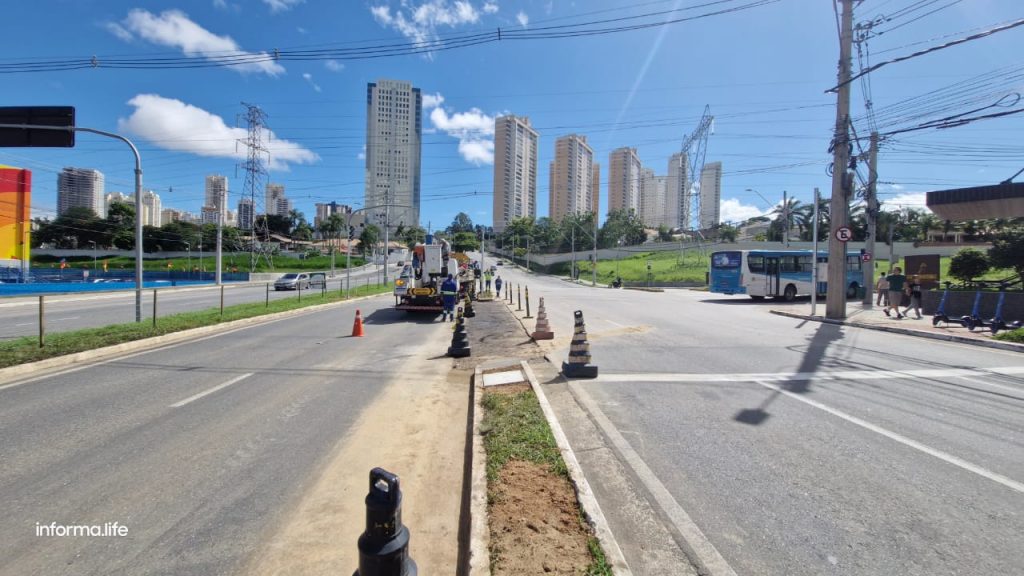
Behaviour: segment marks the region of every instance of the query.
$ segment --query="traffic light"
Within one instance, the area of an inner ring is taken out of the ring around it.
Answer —
[[[350,241],[354,239],[355,233],[355,227],[353,226],[349,226],[349,231],[348,238]]]

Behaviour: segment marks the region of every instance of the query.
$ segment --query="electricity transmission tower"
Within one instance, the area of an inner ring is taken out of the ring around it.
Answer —
[[[685,180],[683,186],[684,193],[680,195],[679,200],[680,204],[679,209],[680,218],[685,220],[679,224],[685,230],[700,230],[700,181],[704,166],[709,136],[712,131],[714,117],[710,112],[710,108],[707,104],[694,132],[684,137],[681,148],[687,173],[681,176]]]
[[[268,207],[264,206],[262,193],[257,193],[267,172],[263,163],[264,156],[269,156],[269,151],[262,143],[262,129],[265,125],[266,115],[258,106],[242,102],[246,109],[247,138],[236,142],[247,149],[247,159],[241,166],[245,172],[244,197],[249,199],[251,213],[248,224],[250,260],[250,272],[254,272],[259,259],[263,258],[269,268],[273,271],[273,262],[265,247],[269,232],[266,218],[258,218],[259,213],[267,214]]]

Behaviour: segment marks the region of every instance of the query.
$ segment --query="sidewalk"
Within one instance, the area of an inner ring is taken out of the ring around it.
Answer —
[[[890,332],[1006,350],[1024,352],[1024,345],[995,340],[988,328],[977,328],[972,332],[963,327],[957,319],[951,318],[951,324],[940,323],[937,327],[932,325],[932,316],[926,314],[920,319],[916,319],[913,313],[901,319],[886,316],[881,306],[866,306],[860,302],[848,302],[844,321],[824,318],[824,302],[819,302],[817,310],[819,314],[810,317],[808,304],[795,305],[769,310],[772,314],[814,321]]]

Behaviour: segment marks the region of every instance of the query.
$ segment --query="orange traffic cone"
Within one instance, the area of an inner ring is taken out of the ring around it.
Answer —
[[[361,315],[361,311],[357,309],[352,332],[351,337],[364,337],[363,323]]]

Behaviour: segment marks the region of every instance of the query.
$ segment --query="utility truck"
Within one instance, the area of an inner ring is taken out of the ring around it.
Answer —
[[[412,260],[405,263],[399,277],[395,282],[394,294],[396,302],[396,309],[401,310],[439,313],[443,311],[443,303],[440,287],[450,273],[457,283],[460,300],[463,296],[467,286],[472,280],[472,276],[462,269],[451,251],[450,245],[445,239],[435,243],[432,237],[428,236],[425,243],[417,243],[412,251]]]

